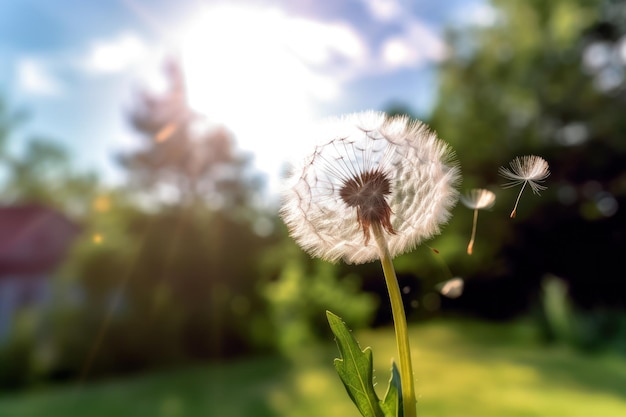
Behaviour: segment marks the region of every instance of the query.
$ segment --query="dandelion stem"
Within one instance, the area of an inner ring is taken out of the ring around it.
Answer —
[[[510,215],[510,218],[515,218],[516,216],[516,212],[519,201],[524,189],[526,184],[527,184],[527,181],[524,181],[515,203],[513,210]]]
[[[399,286],[392,261],[382,227],[379,223],[372,223],[372,231],[380,251],[380,258],[390,299],[395,330],[400,366],[402,402],[403,402],[404,417],[416,417],[417,413],[413,371],[411,361],[411,353],[409,341],[406,317]]]
[[[477,227],[478,209],[474,209],[473,224],[471,236],[467,249],[467,254],[471,255],[473,251],[473,246],[475,238],[476,230]]]

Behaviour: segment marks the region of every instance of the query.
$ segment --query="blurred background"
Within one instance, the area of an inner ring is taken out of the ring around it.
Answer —
[[[494,208],[480,212],[474,254],[466,254],[474,212],[459,203],[440,237],[395,260],[411,328],[419,403],[423,415],[626,416],[626,277],[620,259],[625,253],[626,161],[626,1],[614,0],[453,0],[449,1],[353,0],[344,2],[282,1],[119,0],[107,2],[3,0],[0,13],[0,416],[213,416],[357,416],[331,364],[336,351],[324,314],[329,309],[342,317],[365,346],[373,346],[378,387],[383,394],[395,348],[388,300],[379,264],[334,265],[312,259],[293,243],[278,216],[280,180],[293,156],[310,149],[302,134],[320,117],[370,109],[406,114],[427,122],[455,149],[464,176],[461,191],[485,187],[498,195]],[[520,188],[504,189],[497,169],[519,156],[534,154],[547,159],[552,172],[540,197],[525,189],[515,219],[508,218]],[[463,292],[441,295],[441,286],[453,278]]]

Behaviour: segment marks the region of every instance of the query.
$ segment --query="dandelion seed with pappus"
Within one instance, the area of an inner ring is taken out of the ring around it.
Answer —
[[[412,417],[416,415],[416,401],[406,318],[392,260],[396,256],[412,249],[421,242],[439,233],[441,225],[449,219],[451,210],[458,200],[457,186],[460,180],[460,173],[450,148],[443,142],[424,124],[404,116],[388,117],[385,113],[370,111],[330,119],[321,124],[316,132],[317,144],[312,152],[289,174],[281,215],[292,236],[301,247],[313,256],[334,262],[340,259],[357,264],[377,260],[381,261],[390,297],[398,347],[404,416]]]
[[[491,208],[495,203],[496,197],[494,193],[486,189],[473,189],[461,197],[461,202],[467,207],[474,210],[472,233],[467,249],[467,253],[471,255],[473,251],[473,246],[475,239],[478,215],[478,210]]]
[[[504,188],[514,187],[523,184],[519,193],[512,211],[510,217],[515,219],[518,204],[521,196],[526,184],[529,184],[533,192],[539,195],[540,190],[546,190],[545,186],[538,184],[545,180],[550,174],[548,163],[543,158],[534,155],[517,157],[510,163],[510,170],[504,167],[499,168],[499,174],[511,181],[503,185]]]

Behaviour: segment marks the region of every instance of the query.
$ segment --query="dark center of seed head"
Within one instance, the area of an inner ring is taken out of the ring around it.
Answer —
[[[357,220],[364,234],[366,246],[370,238],[370,228],[372,224],[378,224],[386,231],[391,234],[395,234],[390,221],[391,210],[385,198],[391,193],[391,185],[389,180],[385,174],[378,170],[362,172],[358,177],[352,177],[344,181],[340,190],[339,194],[342,200],[350,207],[355,207],[357,211]]]

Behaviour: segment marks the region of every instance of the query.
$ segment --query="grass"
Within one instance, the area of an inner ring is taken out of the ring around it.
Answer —
[[[430,322],[410,328],[418,395],[418,414],[425,417],[497,416],[518,417],[548,416],[553,417],[573,417],[595,415],[605,417],[626,417],[626,359],[611,355],[585,356],[562,347],[547,348],[536,345],[528,327],[523,325],[497,325],[472,322]],[[337,349],[330,343],[324,346],[304,350],[299,364],[277,357],[248,359],[226,364],[200,366],[190,369],[162,372],[130,378],[79,385],[58,386],[33,392],[0,395],[0,417],[74,417],[184,417],[188,416],[251,417],[297,417],[358,416],[331,365]],[[378,383],[377,388],[381,395],[386,388],[391,357],[396,355],[392,328],[359,332],[357,336],[363,346],[372,346]]]

